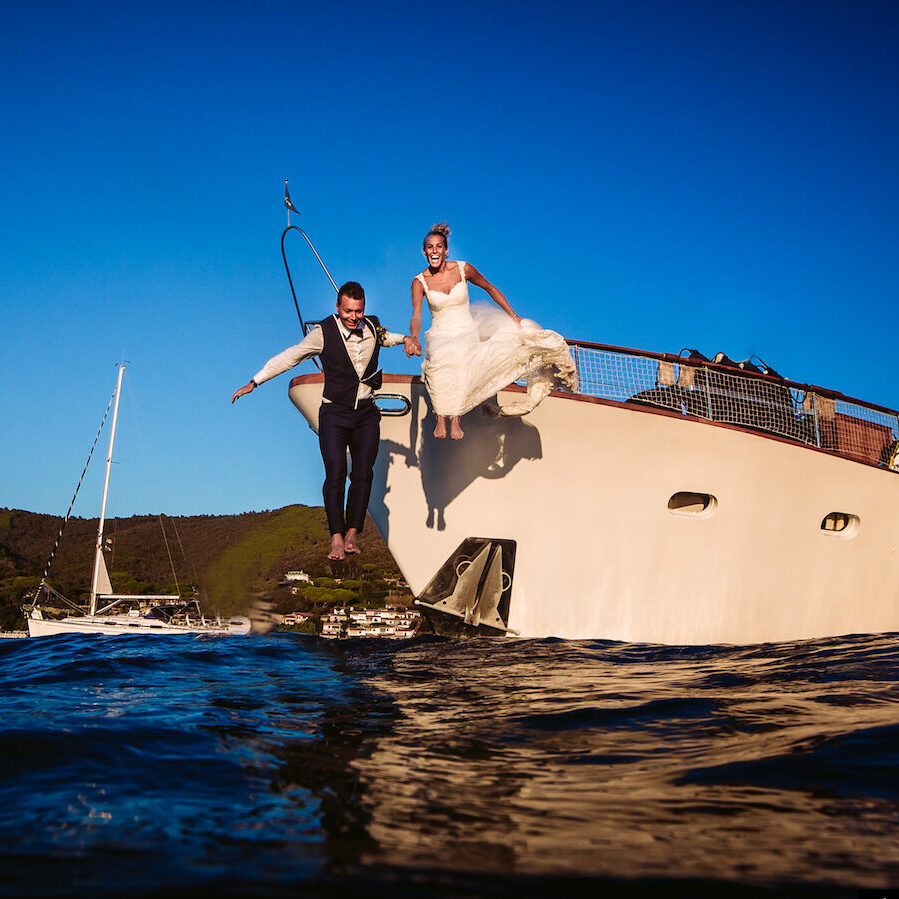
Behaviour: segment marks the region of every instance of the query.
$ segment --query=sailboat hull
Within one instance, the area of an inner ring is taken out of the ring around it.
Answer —
[[[180,625],[129,616],[80,616],[55,620],[31,617],[27,619],[29,637],[40,637],[64,634],[141,635],[192,635],[203,634],[219,636],[228,635],[247,635],[250,631],[250,620],[245,618],[234,618],[229,620],[228,624],[216,625]]]

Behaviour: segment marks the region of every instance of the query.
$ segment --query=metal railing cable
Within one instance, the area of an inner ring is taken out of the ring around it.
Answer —
[[[66,514],[63,519],[60,529],[43,573],[40,583],[34,593],[32,607],[36,604],[41,590],[48,576],[67,523],[71,515],[72,510],[96,446],[115,398],[114,390],[92,445]]]
[[[172,574],[175,584],[176,591],[180,596],[180,587],[172,555],[166,533],[163,521],[163,517],[160,513],[158,517],[166,550],[170,564]]]
[[[170,517],[170,520],[181,551],[183,562],[191,567],[195,588],[199,589],[199,576],[194,562],[192,559],[188,559],[180,536],[175,519]]]

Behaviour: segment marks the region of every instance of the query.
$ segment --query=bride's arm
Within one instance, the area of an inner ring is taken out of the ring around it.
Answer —
[[[492,284],[470,264],[466,263],[466,270],[465,274],[467,280],[486,291],[490,296],[514,321],[521,322],[521,317],[515,313],[508,301],[502,292]]]
[[[420,352],[420,341],[419,337],[422,323],[422,311],[423,289],[417,278],[413,280],[411,288],[411,296],[413,312],[410,324],[410,334],[413,340],[418,347]]]

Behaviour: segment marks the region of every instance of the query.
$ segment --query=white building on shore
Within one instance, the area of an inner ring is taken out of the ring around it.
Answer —
[[[305,571],[299,570],[290,570],[284,576],[284,582],[294,582],[305,583],[311,585],[313,584],[313,579]]]
[[[408,639],[416,634],[420,621],[420,615],[417,611],[400,606],[388,606],[382,609],[358,609],[352,606],[337,609],[322,617],[322,629],[321,636],[333,639],[355,637],[384,637],[394,639]]]

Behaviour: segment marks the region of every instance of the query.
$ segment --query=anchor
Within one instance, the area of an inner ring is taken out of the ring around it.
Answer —
[[[463,559],[454,566],[457,579],[452,591],[443,597],[430,602],[415,600],[438,633],[458,634],[463,633],[499,634],[518,633],[508,628],[499,608],[504,593],[511,586],[511,577],[503,568],[503,547],[488,540],[472,559]],[[449,616],[449,621],[442,616]]]

